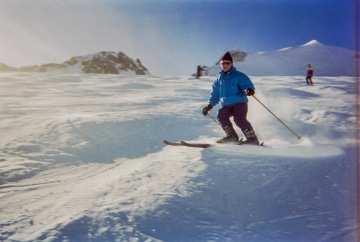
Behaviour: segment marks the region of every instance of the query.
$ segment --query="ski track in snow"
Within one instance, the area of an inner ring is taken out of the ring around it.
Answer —
[[[350,241],[355,238],[354,225],[354,158],[355,108],[354,77],[315,77],[315,86],[305,86],[304,77],[252,77],[256,90],[256,96],[303,138],[299,141],[255,100],[250,98],[248,117],[260,139],[265,142],[266,147],[220,145],[204,150],[185,147],[164,146],[161,142],[162,137],[174,141],[181,139],[197,142],[213,142],[224,134],[214,122],[201,114],[201,109],[206,104],[214,76],[197,80],[186,77],[56,74],[51,73],[0,73],[1,112],[0,129],[2,136],[0,143],[0,225],[0,240],[5,241],[199,241],[263,241],[270,238],[276,241],[292,240],[331,241]],[[339,196],[330,202],[331,196]]]

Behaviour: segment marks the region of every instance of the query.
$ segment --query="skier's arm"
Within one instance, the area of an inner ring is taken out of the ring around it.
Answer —
[[[210,105],[215,106],[219,103],[220,99],[220,93],[218,81],[215,81],[212,86],[212,90],[210,95],[209,102]]]
[[[248,76],[242,73],[241,74],[240,88],[242,92],[242,93],[246,93],[246,95],[250,96],[255,94],[255,88],[252,82]]]

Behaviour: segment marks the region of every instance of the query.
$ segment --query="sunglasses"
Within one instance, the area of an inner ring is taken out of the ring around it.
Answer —
[[[231,62],[225,61],[221,61],[220,64],[223,65],[231,65]]]

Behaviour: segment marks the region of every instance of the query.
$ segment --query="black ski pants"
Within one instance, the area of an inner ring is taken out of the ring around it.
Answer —
[[[248,129],[252,129],[252,125],[251,124],[247,119],[248,106],[247,103],[240,102],[235,104],[231,106],[225,106],[219,109],[218,114],[218,119],[220,123],[223,128],[227,126],[232,127],[232,122],[231,124],[230,118],[233,116],[235,124],[244,132],[244,130]]]

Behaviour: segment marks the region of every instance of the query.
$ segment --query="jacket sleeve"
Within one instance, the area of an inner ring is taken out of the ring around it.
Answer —
[[[240,73],[240,80],[241,80],[239,84],[240,84],[240,88],[239,86],[241,92],[244,93],[247,88],[251,88],[251,89],[255,90],[255,88],[252,82],[248,76],[243,73]]]
[[[220,89],[218,79],[213,83],[212,88],[212,89],[209,100],[209,104],[212,104],[210,105],[215,106],[219,103],[220,99]]]

